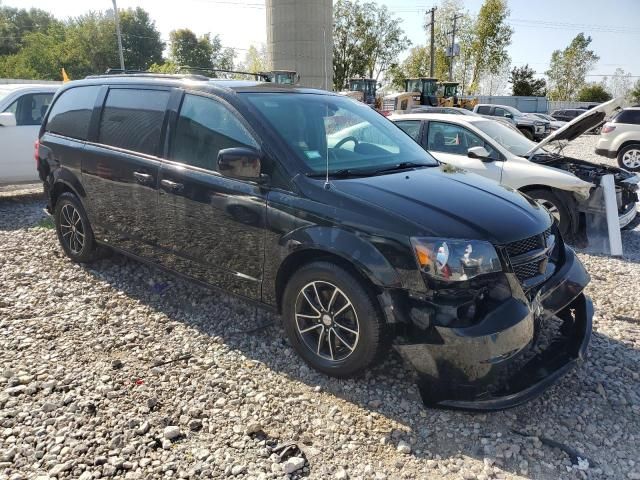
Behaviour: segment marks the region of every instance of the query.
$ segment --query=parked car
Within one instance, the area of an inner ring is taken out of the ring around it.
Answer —
[[[474,116],[487,118],[498,122],[519,132],[511,119],[500,117],[479,114],[467,109],[456,107],[438,107],[420,106],[412,109],[409,113],[429,113],[452,114]]]
[[[581,108],[575,108],[573,109],[562,109],[553,111],[550,115],[555,119],[561,121],[569,122],[573,120],[587,111],[587,109]]]
[[[39,182],[38,174],[33,156],[33,145],[38,136],[41,121],[58,87],[54,85],[26,84],[5,84],[0,86],[0,144],[2,151],[0,155],[0,185],[27,183],[35,183]]]
[[[425,403],[457,408],[500,409],[527,401],[563,375],[584,355],[591,335],[592,306],[583,291],[590,278],[576,255],[565,245],[551,215],[538,204],[489,180],[440,164],[391,122],[362,103],[329,92],[256,82],[141,74],[93,77],[66,84],[56,96],[42,127],[36,156],[61,247],[73,262],[90,262],[107,247],[240,296],[281,313],[288,341],[303,359],[319,371],[338,377],[354,376],[385,355],[391,343],[417,371]],[[539,331],[558,341],[548,348],[537,341]],[[361,140],[352,128],[360,124],[369,137]]]
[[[560,128],[566,124],[568,122],[564,121],[556,120],[555,118],[550,115],[542,113],[533,113],[529,114],[531,115],[550,122],[550,127],[551,131],[554,131]]]
[[[611,121],[604,124],[601,131],[599,139],[596,146],[595,152],[608,158],[616,158],[620,167],[633,171],[640,171],[640,107],[632,107],[621,110]]]
[[[602,164],[596,164],[555,153],[543,148],[552,142],[571,141],[619,105],[614,99],[591,110],[588,114],[567,124],[537,144],[494,122],[489,122],[479,118],[448,115],[394,115],[387,117],[408,133],[438,160],[473,172],[525,193],[547,207],[558,221],[563,236],[573,239],[582,238],[586,212],[591,211],[590,200],[603,175],[611,173],[615,176],[620,226],[630,225],[636,215],[637,192],[639,177],[621,169]]]
[[[550,122],[533,117],[531,117],[515,108],[510,106],[487,104],[479,104],[474,107],[474,112],[485,116],[488,116],[509,119],[517,129],[521,131],[524,136],[531,140],[539,140],[550,134]]]

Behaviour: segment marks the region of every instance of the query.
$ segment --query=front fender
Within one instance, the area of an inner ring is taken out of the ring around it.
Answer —
[[[370,281],[376,285],[387,288],[401,287],[402,284],[396,270],[373,244],[375,240],[358,235],[337,227],[314,226],[296,230],[281,238],[281,245],[290,254],[305,250],[320,250],[341,257],[352,264],[367,277]]]
[[[533,185],[541,185],[560,190],[576,193],[581,193],[588,192],[594,185],[582,180],[573,174],[554,167],[539,165],[524,159],[522,161],[510,158],[504,165],[503,172],[502,183],[516,190],[521,190],[525,187]]]

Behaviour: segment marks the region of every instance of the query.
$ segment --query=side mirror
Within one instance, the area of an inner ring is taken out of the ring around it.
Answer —
[[[490,155],[486,148],[482,146],[476,146],[468,149],[467,154],[468,158],[478,159],[484,162],[490,162],[494,160],[490,158]]]
[[[244,180],[248,180],[259,181],[265,177],[261,175],[261,153],[251,148],[241,147],[236,147],[219,150],[217,160],[217,164],[219,173],[226,177]]]
[[[18,125],[17,124],[16,118],[14,114],[10,112],[3,112],[5,113],[0,113],[0,126],[6,127],[10,127]]]
[[[512,116],[514,115],[510,113],[506,113],[505,116],[507,118],[511,119],[515,118]]]

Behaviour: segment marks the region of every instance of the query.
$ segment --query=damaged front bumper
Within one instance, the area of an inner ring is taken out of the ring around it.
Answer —
[[[427,329],[413,325],[405,334],[397,338],[394,347],[416,371],[421,395],[425,405],[449,408],[475,410],[497,410],[517,406],[539,395],[581,361],[584,357],[591,337],[593,308],[590,300],[582,292],[589,280],[588,274],[571,249],[566,248],[564,265],[540,287],[533,301],[513,296],[472,326],[461,328],[452,328],[433,325]]]

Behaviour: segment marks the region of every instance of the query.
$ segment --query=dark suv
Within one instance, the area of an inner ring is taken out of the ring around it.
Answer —
[[[458,408],[494,409],[512,406],[533,397],[571,368],[585,353],[591,334],[592,306],[582,291],[590,278],[572,250],[564,244],[549,213],[532,200],[481,177],[438,163],[397,126],[362,103],[328,92],[258,82],[213,80],[198,76],[123,75],[93,77],[64,85],[56,96],[41,129],[36,157],[62,248],[73,261],[90,262],[107,247],[259,303],[281,313],[286,334],[301,357],[319,371],[341,377],[357,374],[385,355],[391,344],[416,368],[425,403]]]

